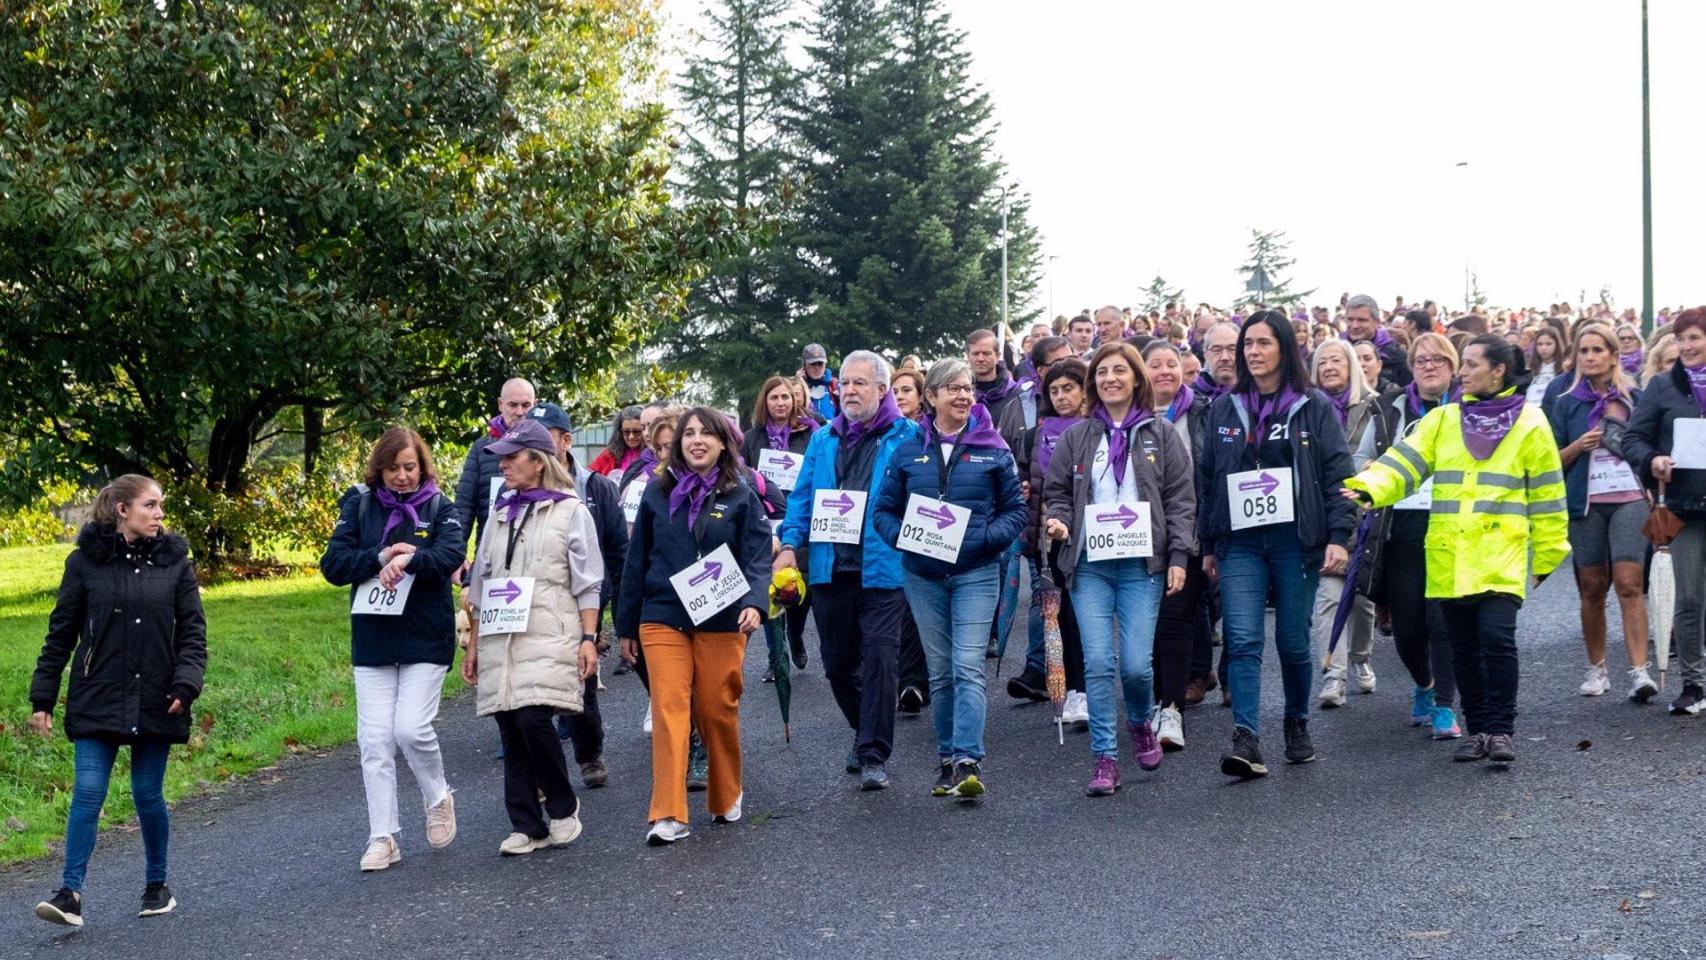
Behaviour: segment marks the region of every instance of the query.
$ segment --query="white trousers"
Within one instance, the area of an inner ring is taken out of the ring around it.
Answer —
[[[1333,624],[1345,583],[1344,577],[1324,574],[1319,577],[1311,624],[1312,644],[1316,663],[1325,676],[1345,679],[1349,660],[1367,664],[1372,653],[1375,606],[1370,598],[1357,596],[1339,641],[1329,664],[1324,664]]]
[[[433,724],[438,712],[447,665],[418,663],[398,666],[354,667],[357,716],[357,732],[372,839],[400,833],[395,756],[400,749],[419,786],[425,809],[437,805],[448,793],[438,740]]]

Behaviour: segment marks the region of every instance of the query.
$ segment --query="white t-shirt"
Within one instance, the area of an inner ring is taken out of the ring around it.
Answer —
[[[1137,502],[1139,498],[1136,480],[1136,470],[1129,464],[1130,448],[1127,452],[1128,462],[1123,482],[1116,482],[1114,472],[1109,460],[1109,444],[1107,436],[1104,432],[1091,466],[1092,503],[1109,504],[1121,502]]]

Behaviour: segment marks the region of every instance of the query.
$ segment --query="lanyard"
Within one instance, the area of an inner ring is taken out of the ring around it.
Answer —
[[[954,443],[949,455],[938,462],[938,471],[939,479],[938,496],[945,500],[949,477],[953,463],[957,461],[965,436],[968,431],[965,427],[955,438]],[[936,452],[940,455],[940,443],[938,439]]]
[[[529,503],[520,523],[511,525],[507,533],[507,544],[505,570],[511,570],[513,563],[513,556],[518,540],[523,528],[534,512],[536,504]]]

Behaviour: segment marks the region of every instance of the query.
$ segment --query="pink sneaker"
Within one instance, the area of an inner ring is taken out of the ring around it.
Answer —
[[[1115,795],[1120,786],[1120,777],[1116,759],[1109,757],[1096,757],[1092,776],[1085,790],[1086,795],[1092,797],[1102,797]]]
[[[1161,765],[1163,753],[1152,724],[1148,721],[1139,722],[1133,721],[1127,724],[1132,740],[1134,753],[1140,768],[1146,771],[1153,771]]]

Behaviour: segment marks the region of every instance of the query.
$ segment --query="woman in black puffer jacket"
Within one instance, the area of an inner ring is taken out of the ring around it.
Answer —
[[[63,726],[75,749],[75,783],[68,819],[62,888],[35,908],[41,919],[81,927],[81,890],[112,768],[120,746],[131,746],[131,787],[145,847],[146,881],[140,916],[167,914],[176,904],[166,884],[169,823],[162,785],[170,745],[188,742],[191,727],[190,706],[201,692],[206,661],[206,625],[186,540],[162,527],[162,491],[150,478],[125,474],[102,488],[95,502],[93,520],[84,526],[69,557],[30,688],[32,730],[44,736],[50,732],[64,667],[72,665]]]

